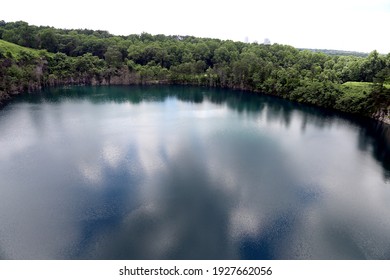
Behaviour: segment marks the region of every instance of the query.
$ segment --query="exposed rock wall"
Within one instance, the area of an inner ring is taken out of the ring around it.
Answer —
[[[390,125],[390,107],[386,108],[388,109],[381,109],[374,114],[373,114],[372,118],[373,118],[379,121],[386,123]]]

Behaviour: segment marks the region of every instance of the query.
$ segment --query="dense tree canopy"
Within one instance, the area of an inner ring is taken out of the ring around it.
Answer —
[[[152,35],[147,33],[125,36],[114,36],[105,31],[81,30],[67,30],[29,25],[25,22],[8,22],[0,21],[0,39],[31,49],[13,51],[10,47],[0,46],[0,92],[3,96],[14,91],[30,89],[32,83],[38,86],[69,83],[145,83],[156,82],[190,84],[235,88],[255,91],[271,94],[298,101],[346,111],[367,114],[375,113],[379,108],[387,110],[390,104],[390,91],[387,85],[390,81],[390,54],[383,55],[374,50],[367,57],[333,53],[329,54],[308,50],[301,50],[288,46],[237,42],[187,36]],[[359,84],[350,82],[366,83],[363,90],[357,91]]]

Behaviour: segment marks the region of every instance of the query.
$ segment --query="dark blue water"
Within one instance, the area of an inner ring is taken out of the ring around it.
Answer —
[[[19,97],[0,111],[0,258],[5,259],[390,259],[390,131],[388,126],[369,120],[347,116],[270,97],[234,91],[184,87],[74,87],[47,91]]]

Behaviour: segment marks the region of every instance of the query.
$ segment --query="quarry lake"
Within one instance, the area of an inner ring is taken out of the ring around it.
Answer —
[[[17,97],[0,111],[0,259],[390,259],[390,127],[378,122],[303,105],[264,95],[230,90],[172,86],[133,87],[75,87],[52,89]]]

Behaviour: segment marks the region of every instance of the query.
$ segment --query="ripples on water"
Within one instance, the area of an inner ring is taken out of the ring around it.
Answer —
[[[184,87],[76,87],[64,89],[54,89],[38,94],[21,96],[0,111],[0,258],[7,259],[390,259],[390,142],[389,127],[379,123],[293,103],[276,98],[234,91]]]

